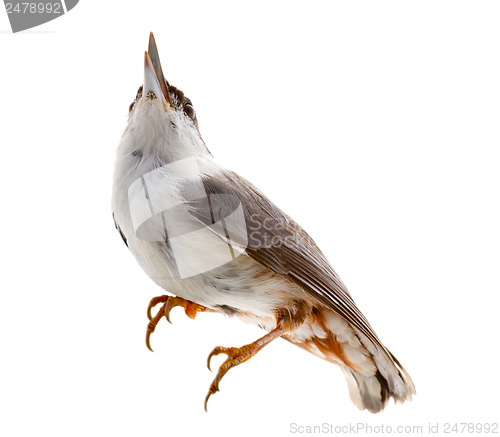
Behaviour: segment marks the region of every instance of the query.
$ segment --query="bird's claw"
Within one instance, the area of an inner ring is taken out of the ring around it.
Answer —
[[[152,320],[151,311],[157,304],[161,303],[165,303],[172,297],[167,295],[163,295],[161,296],[153,297],[150,302],[147,309],[147,315],[149,320]]]
[[[224,375],[232,368],[250,359],[259,349],[255,344],[249,344],[239,348],[231,347],[223,347],[219,346],[214,348],[207,358],[207,366],[209,370],[211,370],[210,366],[211,358],[220,354],[226,354],[228,357],[221,366],[220,366],[216,376],[211,384],[204,403],[205,411],[207,411],[207,404],[210,397],[212,395],[219,391],[219,384]]]
[[[152,298],[148,306],[147,313],[149,320],[152,320],[151,311],[157,304],[162,303],[166,303],[165,312],[165,316],[170,323],[171,323],[169,315],[171,310],[172,309],[177,306],[183,307],[187,316],[194,320],[198,312],[209,311],[214,311],[203,306],[188,300],[175,296],[162,295]]]
[[[147,327],[146,340],[146,344],[149,349],[153,351],[150,345],[150,336],[155,331],[157,324],[164,315],[168,322],[172,323],[169,316],[172,309],[177,306],[183,307],[186,315],[193,320],[198,312],[209,311],[213,311],[191,301],[175,296],[162,295],[164,296],[153,297],[148,305],[147,314],[150,321]],[[163,303],[163,305],[154,318],[151,315],[151,310],[160,303]]]
[[[146,337],[146,344],[149,350],[153,351],[150,344],[150,338],[151,334],[155,331],[157,325],[160,320],[165,314],[166,305],[165,303],[152,320],[151,318],[149,324],[148,322]]]

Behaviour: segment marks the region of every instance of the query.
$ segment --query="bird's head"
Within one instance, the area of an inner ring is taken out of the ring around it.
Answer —
[[[144,56],[144,81],[129,108],[129,119],[122,143],[124,139],[129,151],[142,154],[149,153],[159,156],[167,156],[166,161],[172,161],[190,156],[209,153],[205,146],[198,129],[198,123],[195,110],[190,99],[186,97],[182,91],[171,85],[164,77],[154,37],[151,32],[149,42],[149,47]]]

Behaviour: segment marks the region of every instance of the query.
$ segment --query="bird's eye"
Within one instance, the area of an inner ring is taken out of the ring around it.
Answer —
[[[142,96],[143,86],[140,86],[137,92],[135,100],[130,104],[129,109],[129,114],[134,108],[136,103]]]
[[[195,111],[192,105],[193,104],[188,103],[184,105],[184,111],[186,115],[192,119],[194,119],[195,115]]]

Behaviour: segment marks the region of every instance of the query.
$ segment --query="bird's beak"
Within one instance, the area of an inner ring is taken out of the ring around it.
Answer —
[[[168,90],[167,82],[164,77],[153,33],[150,34],[148,51],[145,52],[144,69],[144,73],[143,96],[146,97],[151,90],[156,96],[158,98],[165,102],[172,103]]]

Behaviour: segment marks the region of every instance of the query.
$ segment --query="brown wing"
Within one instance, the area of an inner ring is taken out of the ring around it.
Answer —
[[[207,195],[211,196],[226,195],[237,196],[242,206],[246,223],[246,232],[248,237],[247,254],[253,259],[271,270],[287,277],[299,285],[320,303],[334,310],[375,344],[385,350],[370,324],[358,308],[344,285],[310,236],[296,223],[263,195],[256,187],[237,174],[228,171],[214,176],[203,176],[203,181]],[[228,205],[228,208],[234,209],[234,205]]]

